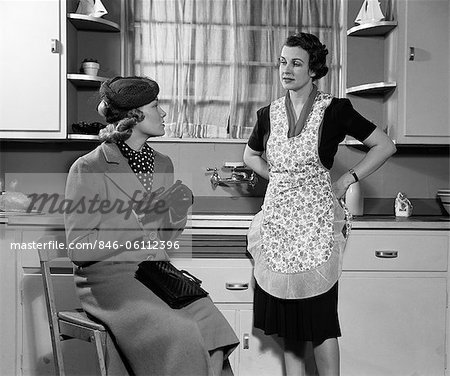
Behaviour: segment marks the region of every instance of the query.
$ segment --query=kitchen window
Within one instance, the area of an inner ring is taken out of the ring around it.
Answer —
[[[328,60],[329,74],[318,82],[319,88],[335,95],[340,94],[342,67],[342,47],[343,36],[341,0],[131,0],[129,12],[133,20],[130,32],[133,41],[132,50],[132,74],[153,77],[160,85],[161,91],[159,97],[161,104],[168,114],[166,118],[166,137],[191,139],[212,138],[246,139],[250,135],[256,119],[256,111],[283,94],[278,77],[277,61],[282,44],[288,35],[298,31],[314,33],[326,44],[329,51]]]

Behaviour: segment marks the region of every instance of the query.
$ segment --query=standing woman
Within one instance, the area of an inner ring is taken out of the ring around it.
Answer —
[[[182,231],[186,222],[187,210],[192,203],[192,193],[185,185],[178,202],[172,202],[170,197],[153,202],[147,198],[173,185],[173,165],[170,158],[151,148],[146,142],[150,138],[164,135],[164,118],[166,114],[158,102],[159,87],[155,81],[142,77],[116,77],[103,83],[100,89],[101,101],[97,109],[109,124],[99,135],[103,142],[94,150],[76,160],[69,171],[66,188],[66,201],[75,206],[66,208],[65,223],[69,255],[76,266],[74,273],[77,292],[84,310],[106,326],[110,334],[107,346],[107,370],[109,375],[199,375],[212,376],[221,375],[224,363],[227,373],[232,374],[227,357],[239,342],[232,329],[209,297],[202,298],[181,309],[173,309],[134,277],[140,262],[167,261],[177,235]],[[158,206],[158,202],[168,205],[164,209]],[[138,206],[146,196],[146,205]],[[137,210],[145,206],[147,211]]]
[[[339,375],[339,349],[337,337],[341,336],[337,311],[338,293],[338,279],[341,273],[342,254],[349,232],[348,216],[340,201],[350,185],[368,176],[380,167],[396,150],[392,141],[378,128],[354,110],[349,100],[335,98],[318,90],[314,82],[327,74],[326,57],[328,51],[315,35],[300,33],[288,37],[282,49],[279,61],[279,72],[282,85],[287,91],[286,96],[278,99],[257,112],[257,121],[244,152],[244,162],[269,182],[262,210],[255,217],[248,232],[248,248],[255,261],[254,326],[263,330],[267,335],[274,334],[284,337],[286,370],[289,375],[304,374],[304,353],[306,341],[312,342],[319,375]],[[343,175],[332,186],[330,172],[338,146],[347,134],[363,142],[370,149],[364,158]]]

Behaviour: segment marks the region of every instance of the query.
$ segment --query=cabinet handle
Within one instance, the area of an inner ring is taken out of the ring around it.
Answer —
[[[247,290],[249,286],[249,284],[247,283],[228,283],[227,281],[226,285],[226,289],[229,290]]]
[[[56,39],[51,39],[51,52],[54,53],[59,53],[60,50],[59,45],[59,41]]]
[[[409,58],[410,61],[414,61],[415,59],[415,47],[409,47],[410,51]]]
[[[244,333],[243,336],[243,349],[249,349],[249,335],[248,333]]]
[[[375,256],[379,258],[397,258],[398,256],[398,251],[375,251]]]

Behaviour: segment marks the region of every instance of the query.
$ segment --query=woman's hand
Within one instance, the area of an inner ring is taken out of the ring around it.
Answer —
[[[378,128],[376,128],[369,137],[362,142],[370,149],[362,161],[353,167],[354,172],[358,177],[361,180],[368,176],[378,169],[396,150],[395,146],[391,139],[382,131]],[[345,194],[349,186],[355,182],[354,176],[348,172],[346,172],[334,183],[332,188],[338,199],[342,198]]]
[[[135,205],[135,210],[140,219],[141,223],[145,224],[151,222],[161,222],[166,216],[166,214],[169,210],[174,221],[178,221],[186,217],[188,210],[194,201],[193,192],[179,180],[177,180],[173,185],[166,190],[162,187],[154,192],[149,194],[141,201]]]
[[[353,178],[350,174],[346,173],[346,174],[342,175],[337,181],[332,184],[332,189],[337,198],[338,199],[339,199],[343,198],[349,186],[354,182]]]

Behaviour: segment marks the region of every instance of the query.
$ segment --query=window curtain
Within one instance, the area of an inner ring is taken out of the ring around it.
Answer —
[[[166,118],[166,137],[187,138],[248,138],[255,123],[257,110],[284,94],[278,78],[277,60],[286,36],[299,31],[314,33],[329,49],[328,61],[329,74],[317,82],[320,89],[338,96],[342,69],[341,54],[341,0],[132,0],[130,12],[134,21],[131,33],[133,37],[134,74],[151,77],[159,83],[161,90],[159,97],[161,104],[168,114]]]

